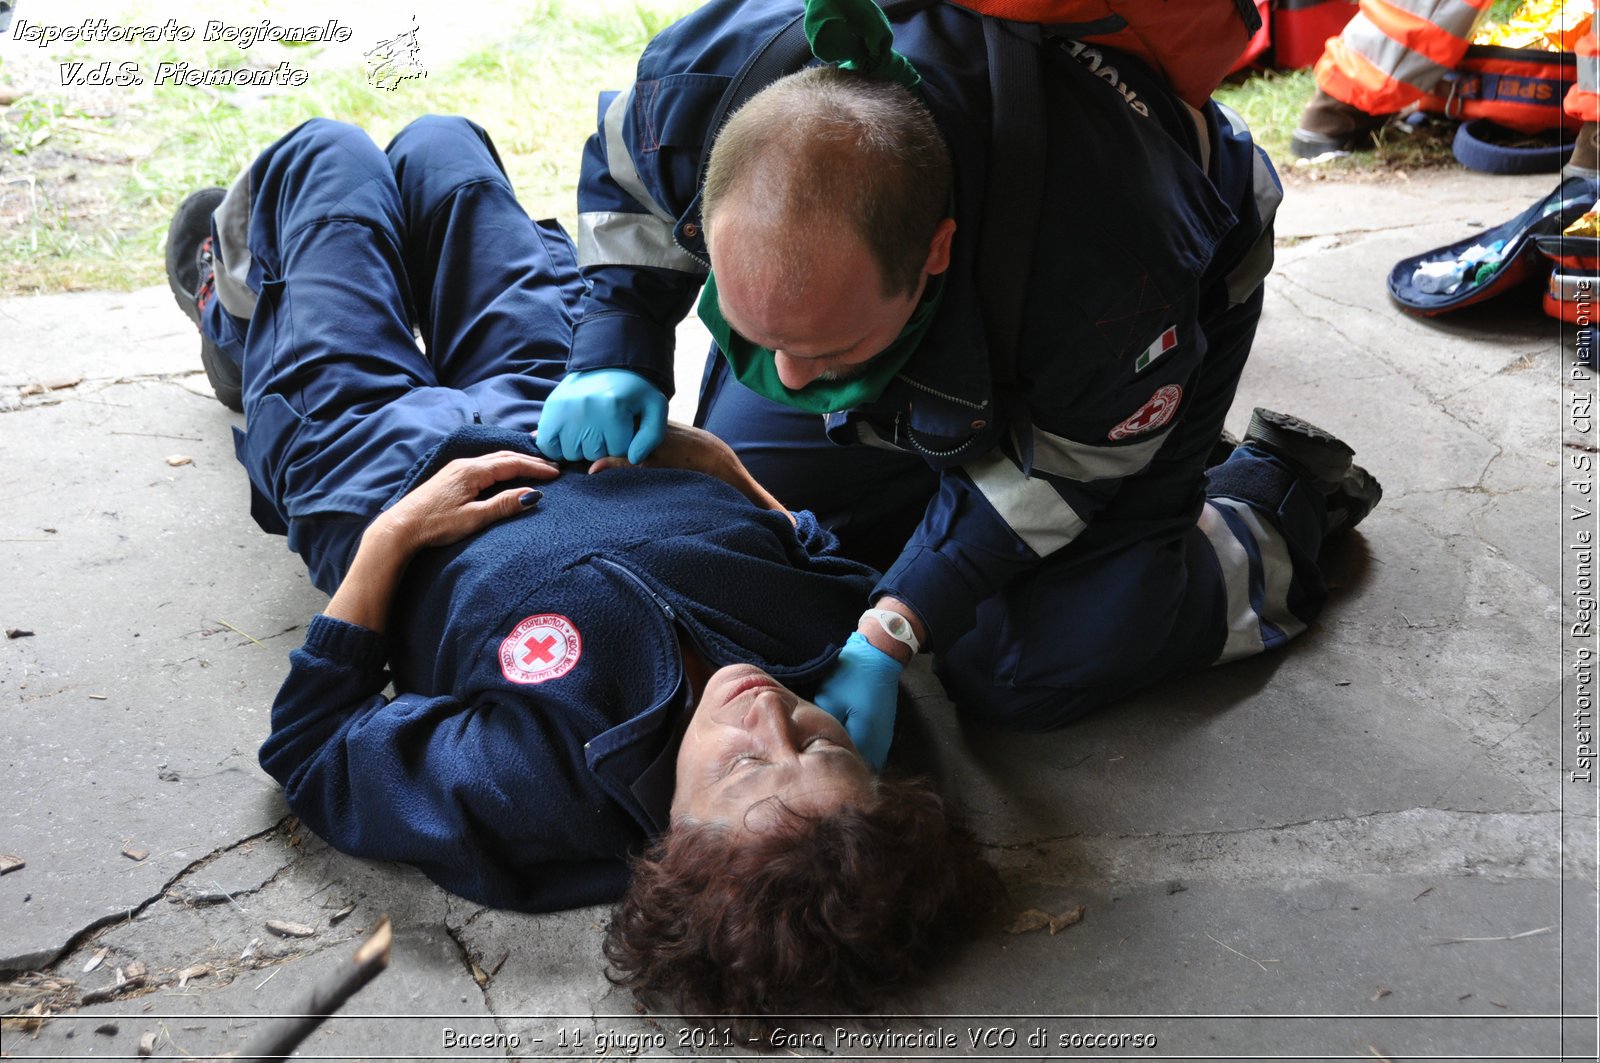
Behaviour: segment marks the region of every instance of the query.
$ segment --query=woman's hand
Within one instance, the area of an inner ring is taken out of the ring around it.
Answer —
[[[409,561],[422,548],[453,544],[498,521],[529,510],[538,501],[538,492],[522,486],[505,488],[480,501],[481,493],[512,479],[548,481],[560,473],[550,461],[513,452],[503,451],[472,458],[453,460],[375,520],[366,528],[348,571],[324,613],[329,616],[379,632],[384,631],[392,598]]]
[[[785,514],[793,523],[793,518],[782,504],[755,480],[728,444],[708,431],[676,423],[669,423],[663,441],[639,466],[683,469],[707,474],[733,486],[758,506]],[[592,474],[611,468],[629,466],[627,459],[616,457],[604,457],[592,463],[587,472]]]
[[[375,520],[368,532],[378,532],[411,551],[456,543],[494,523],[531,508],[538,495],[526,502],[522,501],[531,492],[525,487],[510,487],[480,500],[480,494],[507,480],[553,480],[559,473],[558,467],[548,460],[505,450],[480,456],[453,460]]]

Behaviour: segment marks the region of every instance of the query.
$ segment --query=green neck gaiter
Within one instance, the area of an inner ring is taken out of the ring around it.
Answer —
[[[822,62],[902,85],[916,92],[921,80],[920,74],[906,57],[893,49],[893,30],[884,13],[874,0],[805,0],[803,28],[813,55]]]
[[[855,407],[876,400],[910,357],[932,324],[944,283],[944,274],[929,277],[920,302],[898,336],[886,349],[858,367],[853,375],[840,380],[815,380],[800,389],[790,389],[779,380],[773,350],[754,345],[732,330],[720,312],[714,274],[708,275],[698,306],[698,314],[729,363],[738,381],[760,395],[796,409],[813,413],[830,413]]]

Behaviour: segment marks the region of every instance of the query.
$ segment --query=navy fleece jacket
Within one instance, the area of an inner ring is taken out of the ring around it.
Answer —
[[[590,476],[570,472],[545,485],[538,509],[492,526],[463,543],[418,554],[398,591],[387,636],[319,614],[312,622],[273,707],[271,734],[259,751],[262,767],[282,783],[292,811],[333,846],[352,855],[410,862],[450,891],[492,906],[541,911],[612,901],[626,885],[626,858],[665,827],[679,728],[689,706],[678,641],[680,629],[712,665],[753,662],[791,685],[807,686],[831,663],[862,607],[876,574],[831,553],[833,538],[802,512],[798,528],[708,476],[681,471],[620,469]],[[418,464],[406,490],[455,457],[501,448],[531,451],[525,433],[466,427]]]

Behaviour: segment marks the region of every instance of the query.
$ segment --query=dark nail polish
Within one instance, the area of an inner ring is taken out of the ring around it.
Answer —
[[[536,489],[532,489],[523,493],[519,498],[520,504],[524,507],[532,507],[542,499],[543,495],[542,491]]]

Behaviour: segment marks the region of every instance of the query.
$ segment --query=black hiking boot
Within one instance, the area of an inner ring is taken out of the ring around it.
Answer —
[[[1298,418],[1262,408],[1255,408],[1245,438],[1246,442],[1280,459],[1299,477],[1314,484],[1326,498],[1329,537],[1355,528],[1376,506],[1382,497],[1382,485],[1362,467],[1353,464],[1353,449],[1331,434]]]
[[[1318,89],[1302,113],[1298,126],[1291,138],[1291,151],[1297,158],[1313,158],[1332,151],[1349,151],[1369,146],[1378,130],[1387,122],[1388,115],[1371,115]]]
[[[1218,439],[1214,444],[1206,460],[1205,468],[1209,469],[1224,464],[1239,445],[1241,441],[1225,427],[1221,431]]]
[[[165,257],[169,286],[179,307],[198,328],[204,307],[214,296],[214,266],[210,231],[212,214],[225,196],[225,189],[214,187],[193,192],[179,205],[169,225]],[[201,364],[219,402],[231,410],[242,411],[242,371],[201,331]]]

